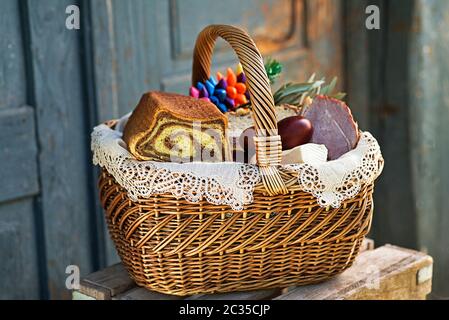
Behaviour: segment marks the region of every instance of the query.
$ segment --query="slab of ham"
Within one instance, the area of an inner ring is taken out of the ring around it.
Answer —
[[[324,144],[328,150],[328,160],[333,160],[338,158],[345,153],[355,148],[359,139],[359,131],[357,123],[354,120],[350,109],[345,103],[339,100],[325,96],[319,95],[313,99],[313,103],[304,110],[302,115],[311,121],[314,129],[310,142],[317,144]]]

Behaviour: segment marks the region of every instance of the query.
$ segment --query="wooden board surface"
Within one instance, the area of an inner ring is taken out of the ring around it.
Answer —
[[[132,300],[161,300],[178,299],[201,300],[260,300],[267,299],[290,300],[339,299],[424,299],[431,290],[432,264],[432,258],[423,253],[388,245],[372,250],[372,242],[368,241],[365,246],[366,250],[361,253],[352,267],[336,277],[320,284],[296,287],[239,292],[199,295],[184,297],[172,296],[158,293],[136,286],[129,277],[121,264],[117,264],[90,275],[81,281],[81,287],[74,299],[80,298],[80,294],[97,299]]]
[[[360,255],[352,267],[340,275],[326,282],[319,284],[289,289],[288,292],[276,298],[282,300],[311,300],[336,299],[340,300],[363,299],[424,299],[431,289],[431,280],[428,276],[424,277],[418,282],[418,272],[432,265],[432,259],[425,254],[410,250],[406,250],[395,246],[387,245],[374,250],[365,252]]]
[[[37,149],[35,137],[35,133],[34,112],[32,108],[27,106],[16,108],[0,109],[0,126],[1,130],[0,141],[0,182],[0,202],[36,195],[39,192],[37,158]]]
[[[30,81],[33,85],[30,89],[30,98],[36,114],[38,144],[40,148],[38,157],[42,192],[39,198],[39,209],[43,214],[43,230],[45,237],[46,270],[48,275],[47,284],[49,297],[55,299],[70,298],[70,291],[65,288],[66,274],[66,266],[77,265],[82,275],[90,273],[93,269],[95,256],[92,252],[94,248],[90,239],[91,218],[90,213],[90,196],[87,189],[90,152],[88,142],[90,129],[84,130],[86,121],[83,97],[84,90],[80,65],[80,32],[70,30],[65,27],[65,9],[72,1],[53,1],[49,0],[37,1],[28,0],[24,9],[29,23],[27,30],[29,40],[26,44],[30,54]]]
[[[41,296],[40,283],[45,276],[39,262],[43,247],[38,240],[37,235],[35,204],[35,195],[40,192],[38,169],[35,113],[27,98],[28,90],[30,86],[27,82],[26,57],[22,35],[24,24],[20,14],[20,8],[24,1],[12,0],[1,0],[0,5],[0,72],[0,182],[0,299],[37,299]]]

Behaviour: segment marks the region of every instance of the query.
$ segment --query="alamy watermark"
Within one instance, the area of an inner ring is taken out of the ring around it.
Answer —
[[[79,30],[80,28],[80,10],[78,6],[76,5],[69,5],[68,7],[67,5],[65,12],[68,16],[67,16],[65,21],[65,25],[68,30]]]
[[[65,283],[66,288],[70,290],[78,290],[80,287],[80,271],[79,266],[75,265],[68,265],[66,268],[65,273],[68,274]]]
[[[368,15],[365,21],[365,25],[366,29],[371,30],[379,30],[380,28],[380,10],[378,6],[374,5],[370,5],[366,7],[365,12]]]

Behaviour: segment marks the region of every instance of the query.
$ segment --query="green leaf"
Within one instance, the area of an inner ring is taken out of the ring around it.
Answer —
[[[282,64],[276,60],[269,57],[266,59],[265,68],[266,72],[270,82],[272,84],[275,82],[276,78],[280,76],[280,74],[282,71]]]
[[[334,77],[331,82],[331,83],[327,85],[322,88],[320,93],[324,95],[330,95],[333,91],[336,85],[337,81],[337,77]]]
[[[331,97],[336,98],[334,99],[342,100],[345,96],[346,98],[346,93],[340,92],[337,93],[332,95]]]

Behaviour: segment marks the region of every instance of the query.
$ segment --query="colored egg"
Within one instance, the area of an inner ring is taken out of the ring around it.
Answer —
[[[217,89],[214,91],[214,95],[218,98],[220,102],[223,102],[225,100],[226,96],[226,90],[222,89]]]
[[[206,88],[205,89],[204,85],[200,91],[200,95],[199,96],[200,98],[204,97],[208,98],[209,96],[209,94]]]
[[[221,72],[217,72],[216,75],[218,81],[219,81],[224,78],[223,74]]]
[[[227,83],[226,79],[223,78],[219,80],[216,86],[216,88],[221,89],[226,89],[228,85],[227,84]]]
[[[236,83],[235,88],[238,93],[243,94],[246,92],[246,85],[243,83]]]
[[[210,99],[206,97],[201,97],[200,100],[202,100],[210,102]]]
[[[215,96],[210,96],[210,101],[216,105],[218,106],[219,102],[219,99]]]
[[[189,93],[191,97],[198,98],[199,98],[199,95],[200,93],[198,89],[192,86],[193,87],[190,87]]]
[[[286,150],[291,149],[295,147],[309,142],[312,136],[313,132],[313,127],[311,121],[303,117],[298,115],[289,117],[283,119],[278,122],[278,132],[281,137],[282,145],[282,150]]]
[[[201,82],[197,82],[196,87],[196,88],[200,91],[205,87],[203,83]]]
[[[235,102],[237,106],[244,104],[246,104],[248,101],[244,94],[237,94],[235,98]]]
[[[227,97],[224,102],[224,103],[228,109],[234,109],[235,105],[235,103],[234,99],[232,99],[229,97]]]
[[[241,72],[243,73],[238,74],[237,77],[237,82],[242,83],[246,83],[246,79],[247,81],[245,74],[246,73]]]
[[[237,67],[236,72],[237,75],[241,74],[243,72],[243,68],[241,64],[242,63],[238,63]]]
[[[226,107],[223,103],[219,103],[218,106],[218,107],[220,110],[221,111],[224,113],[225,112],[227,112],[227,108]]]
[[[229,86],[228,86],[226,90],[227,96],[231,98],[232,99],[234,99],[236,97],[237,93],[237,91],[235,87]]]
[[[250,100],[250,94],[248,89],[244,94],[248,101]]]
[[[227,71],[227,80],[228,86],[232,86],[233,87],[237,82],[237,78],[235,74],[234,73],[231,68],[228,68]]]
[[[215,85],[214,85],[208,80],[206,80],[205,85],[206,88],[209,94],[209,96],[213,95],[215,89]]]
[[[212,85],[216,86],[217,82],[217,81],[212,75],[208,80]]]

